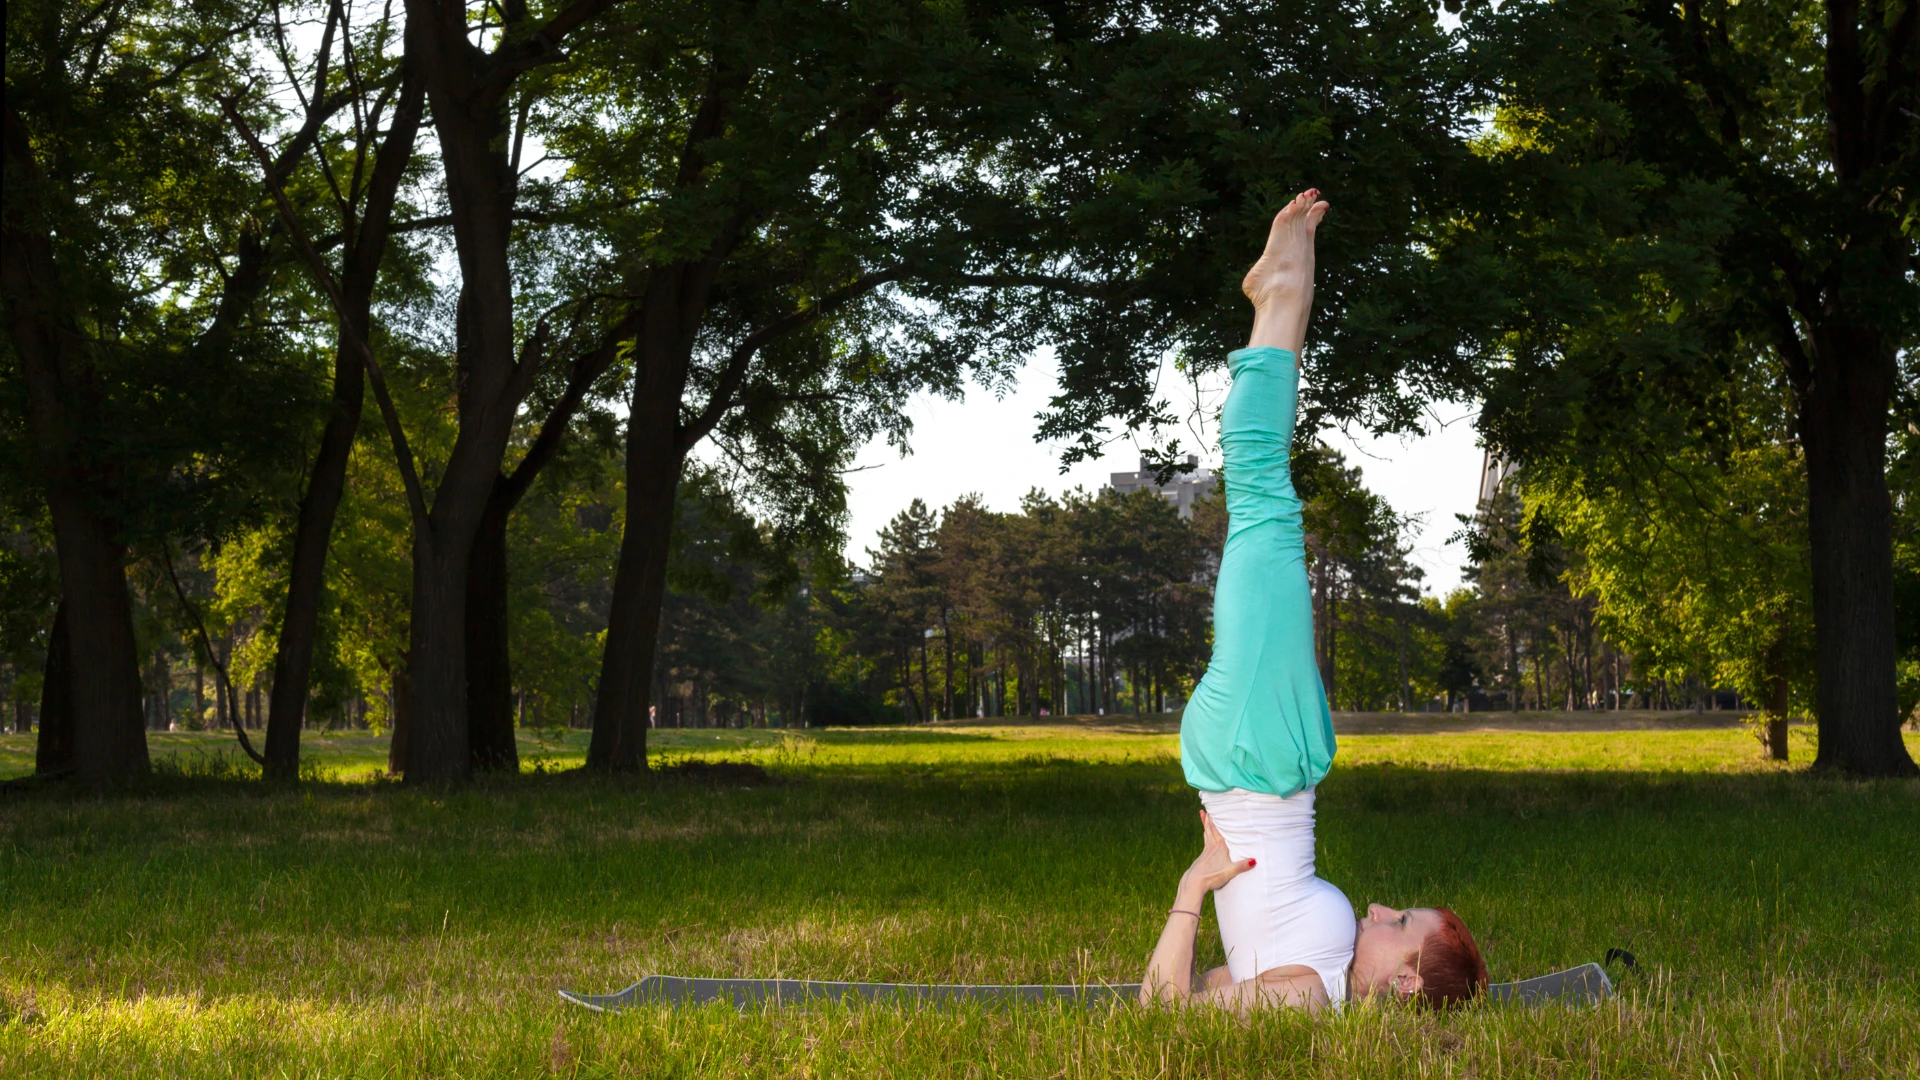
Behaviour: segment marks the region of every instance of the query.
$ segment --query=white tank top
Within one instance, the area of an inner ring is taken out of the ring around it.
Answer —
[[[1256,866],[1215,892],[1214,901],[1229,972],[1235,982],[1246,981],[1274,968],[1300,965],[1319,973],[1331,1002],[1337,1005],[1345,999],[1347,969],[1352,962],[1357,924],[1351,904],[1339,889],[1318,877],[1315,870],[1314,788],[1308,788],[1286,798],[1239,789],[1199,794],[1234,859],[1255,858]]]

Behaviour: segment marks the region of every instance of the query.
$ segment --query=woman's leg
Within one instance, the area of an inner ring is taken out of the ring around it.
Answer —
[[[1301,504],[1291,482],[1290,465],[1299,379],[1297,356],[1311,308],[1314,231],[1327,206],[1308,190],[1276,216],[1266,250],[1242,284],[1257,310],[1251,346],[1228,357],[1234,383],[1223,411],[1221,439],[1227,462],[1229,535],[1216,585],[1213,655],[1182,719],[1182,758],[1189,784],[1205,792],[1242,788],[1284,796],[1318,782],[1331,762],[1335,742],[1314,656],[1312,611],[1305,570]]]

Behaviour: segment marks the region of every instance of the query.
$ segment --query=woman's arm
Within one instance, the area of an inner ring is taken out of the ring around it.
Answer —
[[[1208,972],[1200,989],[1193,986],[1193,959],[1200,909],[1206,895],[1254,866],[1254,860],[1232,860],[1222,836],[1204,811],[1201,815],[1205,840],[1202,853],[1182,877],[1174,903],[1143,978],[1140,997],[1142,1004],[1158,1001],[1177,1004],[1206,1003],[1245,1012],[1258,1007],[1291,1006],[1315,1012],[1327,1005],[1329,998],[1319,974],[1310,968],[1296,965],[1268,970],[1256,978],[1233,984],[1224,967]]]
[[[1141,988],[1141,1002],[1184,1000],[1192,995],[1193,956],[1200,909],[1206,892],[1193,882],[1190,873],[1181,879],[1174,906],[1169,912],[1166,923],[1151,957]]]
[[[1202,810],[1204,841],[1203,851],[1182,877],[1171,909],[1142,981],[1141,1001],[1181,1001],[1192,997],[1193,954],[1201,906],[1207,893],[1222,886],[1254,865],[1254,860],[1232,860],[1224,838],[1213,825],[1208,815]]]
[[[1209,1002],[1243,1013],[1255,1008],[1282,1006],[1300,1008],[1314,1014],[1327,1006],[1330,1000],[1321,977],[1312,969],[1298,964],[1269,970],[1254,978],[1223,989],[1196,996],[1191,1000]]]

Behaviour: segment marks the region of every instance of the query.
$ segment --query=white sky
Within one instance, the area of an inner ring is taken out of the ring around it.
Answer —
[[[1082,462],[1061,475],[1059,446],[1035,442],[1036,416],[1057,391],[1057,369],[1050,352],[1042,352],[1023,374],[1016,388],[1002,400],[974,386],[964,401],[952,402],[922,393],[907,408],[914,425],[911,456],[903,458],[882,440],[864,447],[849,477],[849,557],[863,565],[880,529],[916,496],[937,510],[968,492],[978,493],[991,509],[1013,512],[1024,494],[1036,486],[1056,495],[1077,485],[1092,491],[1106,484],[1110,472],[1136,470],[1138,452],[1131,438],[1116,439],[1101,460]],[[1364,483],[1402,513],[1424,514],[1411,559],[1426,572],[1425,589],[1441,596],[1459,584],[1464,550],[1444,542],[1459,527],[1454,515],[1474,510],[1482,456],[1472,424],[1477,411],[1470,405],[1443,403],[1431,408],[1427,435],[1409,440],[1327,432],[1327,440],[1363,471]],[[1184,447],[1206,446],[1202,463],[1217,467],[1219,456],[1210,415],[1217,409],[1225,375],[1200,390],[1203,407],[1179,438]],[[1169,370],[1163,371],[1162,395],[1192,415],[1194,391]]]

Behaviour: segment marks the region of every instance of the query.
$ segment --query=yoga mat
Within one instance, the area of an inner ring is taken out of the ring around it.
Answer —
[[[703,1004],[720,1001],[742,1009],[761,1004],[796,1004],[816,999],[941,1004],[964,1002],[997,1003],[1058,1001],[1088,1005],[1137,1000],[1140,984],[1094,985],[960,985],[839,982],[810,980],[693,978],[651,975],[619,992],[605,995],[587,995],[565,990],[558,992],[565,1000],[597,1011],[616,1012],[643,1004]],[[1536,1005],[1552,1001],[1592,1004],[1609,995],[1612,984],[1599,964],[1589,963],[1575,968],[1519,982],[1492,984],[1488,990],[1489,1000]]]
[[[792,1004],[812,999],[856,999],[873,1002],[901,1001],[919,1004],[1069,1001],[1087,1004],[1136,999],[1140,984],[1106,985],[971,985],[903,984],[780,979],[739,979],[693,978],[652,975],[613,995],[585,995],[563,990],[559,992],[566,1000],[599,1011],[617,1011],[640,1004],[704,1004],[720,1000],[742,1008],[765,1003]]]
[[[1513,1001],[1528,1005],[1539,1005],[1554,1001],[1578,1004],[1595,1004],[1612,994],[1612,984],[1601,964],[1590,962],[1574,968],[1517,982],[1489,984],[1488,999],[1498,1002]]]

